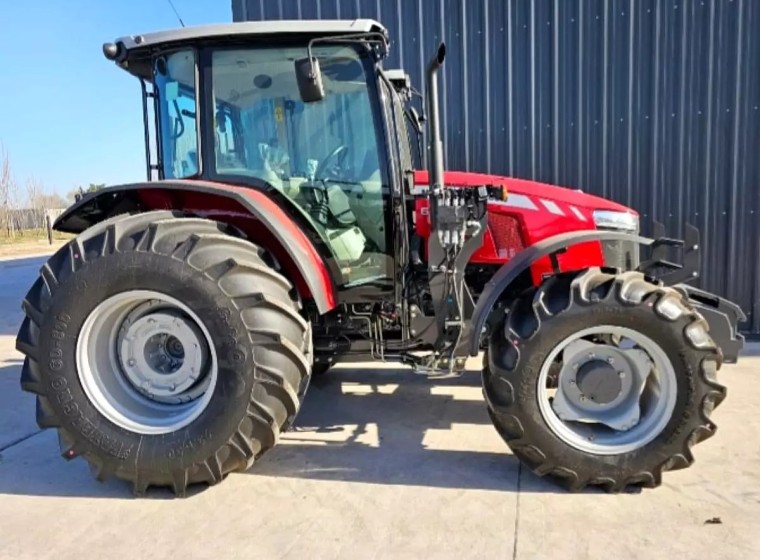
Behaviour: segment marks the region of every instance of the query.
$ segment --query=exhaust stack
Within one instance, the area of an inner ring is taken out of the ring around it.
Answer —
[[[434,196],[443,188],[444,176],[443,149],[440,133],[439,108],[437,74],[444,62],[446,51],[445,43],[441,42],[435,55],[429,62],[426,73],[426,100],[428,117],[429,153],[429,173],[430,191],[429,196]]]

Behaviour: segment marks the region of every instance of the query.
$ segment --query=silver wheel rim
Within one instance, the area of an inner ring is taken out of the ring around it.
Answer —
[[[671,418],[676,404],[677,386],[675,371],[671,362],[664,350],[646,335],[625,327],[602,325],[581,330],[560,342],[543,363],[539,375],[537,388],[539,409],[545,421],[554,434],[564,442],[583,452],[600,455],[613,455],[631,452],[650,443],[663,431]],[[578,373],[587,365],[603,359],[618,371],[620,392],[609,401],[599,404],[595,403],[584,393]],[[589,342],[588,338],[601,335],[609,337],[609,343]],[[550,372],[559,368],[554,387],[549,387]]]
[[[101,302],[87,317],[78,338],[76,350],[76,365],[81,384],[92,405],[108,420],[125,429],[139,434],[163,434],[176,431],[192,423],[208,406],[217,382],[218,370],[216,354],[208,329],[190,308],[173,297],[156,291],[134,290],[115,295]]]

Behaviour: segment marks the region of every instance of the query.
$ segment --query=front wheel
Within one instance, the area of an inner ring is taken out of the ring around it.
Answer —
[[[575,491],[594,484],[618,492],[629,485],[658,486],[663,471],[688,467],[693,461],[691,446],[713,435],[716,428],[708,416],[725,397],[726,389],[716,382],[716,373],[721,364],[721,354],[707,333],[707,324],[678,291],[649,282],[641,273],[629,272],[615,275],[592,269],[583,272],[557,275],[515,300],[492,334],[486,355],[483,376],[484,390],[492,421],[515,455],[539,475],[551,475]]]
[[[178,216],[168,212],[152,212],[111,219],[84,232],[49,259],[23,303],[26,316],[17,339],[17,348],[26,355],[21,378],[22,388],[37,395],[37,421],[41,428],[57,428],[64,458],[85,457],[100,480],[112,475],[131,482],[138,494],[150,485],[171,487],[180,496],[191,483],[218,483],[230,472],[244,470],[277,442],[279,435],[294,419],[310,377],[312,346],[310,326],[300,315],[297,294],[266,253],[249,242],[226,235],[222,223]]]

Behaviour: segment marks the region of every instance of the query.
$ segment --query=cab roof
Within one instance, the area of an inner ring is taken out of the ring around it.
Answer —
[[[237,39],[246,36],[287,35],[322,36],[376,32],[387,35],[387,29],[377,21],[369,19],[356,19],[354,20],[274,20],[230,23],[196,26],[122,37],[115,41],[116,45],[127,51],[165,45],[172,43],[190,42],[207,39]]]

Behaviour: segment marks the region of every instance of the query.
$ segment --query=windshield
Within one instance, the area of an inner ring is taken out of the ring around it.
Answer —
[[[293,178],[332,179],[353,182],[380,180],[377,137],[364,67],[356,51],[352,47],[324,46],[313,49],[320,61],[325,87],[325,99],[315,103],[304,103],[300,99],[293,62],[305,55],[304,47],[215,50],[212,57],[213,92],[216,108],[216,172],[220,174],[242,174],[256,176],[281,188],[282,182]]]

